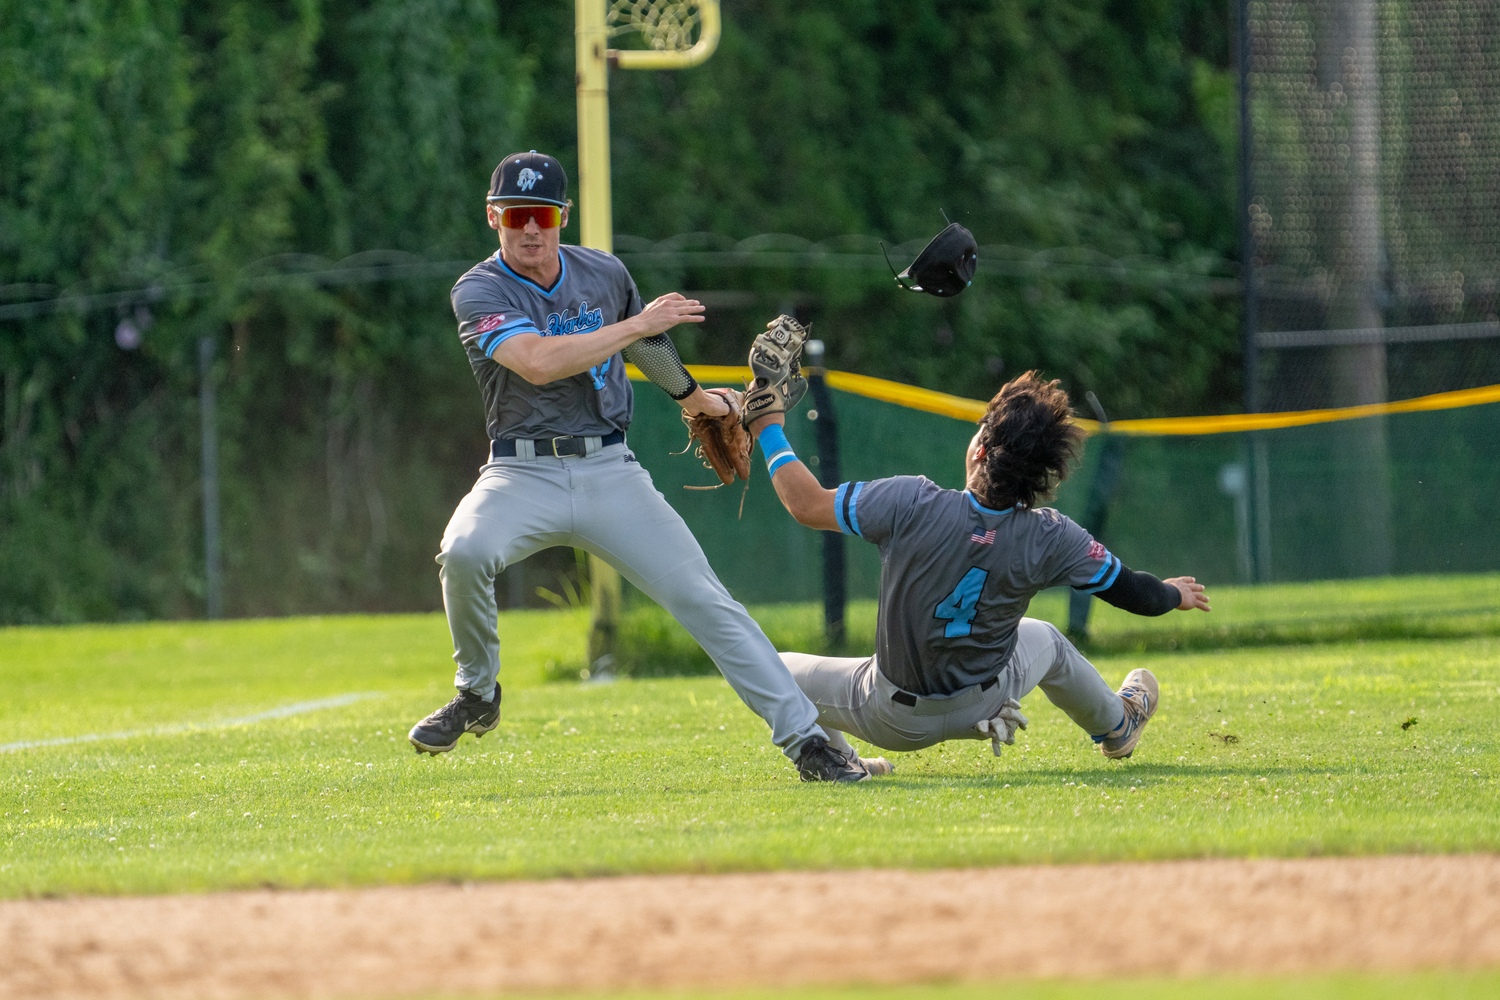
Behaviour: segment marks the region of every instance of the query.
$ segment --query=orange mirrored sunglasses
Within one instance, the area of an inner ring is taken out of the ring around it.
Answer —
[[[557,228],[561,223],[561,207],[553,205],[537,205],[500,206],[499,211],[502,227],[514,229],[523,229],[529,221],[534,219],[538,227],[542,229]]]

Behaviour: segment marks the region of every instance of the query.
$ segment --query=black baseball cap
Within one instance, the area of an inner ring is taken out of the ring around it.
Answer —
[[[524,199],[531,202],[567,207],[567,176],[561,165],[552,157],[532,151],[513,154],[502,160],[493,173],[488,202],[504,199]]]
[[[951,223],[928,243],[913,263],[896,277],[897,283],[907,290],[927,293],[941,297],[951,297],[964,291],[971,283],[977,267],[977,244],[971,232],[958,223]]]

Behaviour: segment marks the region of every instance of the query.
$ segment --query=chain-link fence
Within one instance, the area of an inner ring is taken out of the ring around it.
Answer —
[[[1252,144],[1249,219],[1254,251],[1252,290],[1261,409],[1284,410],[1367,403],[1500,382],[1500,156],[1500,6],[1489,0],[1249,0],[1249,86]]]

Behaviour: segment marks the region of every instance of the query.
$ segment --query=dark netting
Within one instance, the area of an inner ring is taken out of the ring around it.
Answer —
[[[1261,580],[1296,581],[1367,576],[1373,563],[1390,574],[1489,573],[1500,566],[1500,449],[1500,403],[1244,434],[1124,438],[1124,458],[1102,537],[1128,564],[1163,575],[1189,573],[1220,583],[1251,582],[1256,557],[1261,562]],[[1391,500],[1387,527],[1363,521],[1356,516],[1359,504],[1345,492],[1351,479],[1382,480]],[[1368,434],[1370,421],[1382,421],[1388,459],[1383,469],[1356,468],[1363,454],[1349,443]],[[1072,514],[1083,509],[1081,490],[1086,489],[1104,441],[1094,437],[1082,472],[1065,490],[1057,506]]]
[[[1491,0],[1250,0],[1253,231],[1260,353],[1258,387],[1263,411],[1303,409],[1396,399],[1500,382],[1500,122],[1500,5]]]
[[[1396,574],[1493,572],[1500,562],[1500,403],[1269,431],[1185,437],[1115,437],[1120,462],[1099,536],[1131,566],[1165,576],[1188,573],[1214,584],[1250,582],[1258,564],[1262,580],[1291,581]],[[670,457],[686,441],[676,405],[653,386],[637,383],[637,416],[628,435],[631,447],[699,539],[712,565],[735,596],[747,602],[809,601],[821,598],[821,536],[795,524],[777,501],[758,450],[742,521],[736,519],[740,485],[709,492],[684,491],[682,484],[711,485],[714,475],[688,456]],[[900,474],[924,474],[945,487],[961,488],[964,449],[974,425],[834,390],[844,479],[868,479]],[[1109,439],[1090,437],[1083,462],[1061,490],[1055,506],[1084,523],[1089,519],[1089,501]],[[879,566],[875,547],[851,538],[847,544],[850,598],[875,597]],[[1363,520],[1349,483],[1379,483],[1389,500],[1386,522]],[[802,457],[816,455],[806,403],[788,420],[788,437]],[[1368,467],[1368,453],[1350,444],[1369,439],[1376,424],[1386,457],[1378,467]]]

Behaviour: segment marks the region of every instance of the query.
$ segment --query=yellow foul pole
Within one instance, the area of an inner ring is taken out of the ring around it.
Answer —
[[[580,245],[612,253],[612,211],[611,204],[608,93],[608,37],[606,27],[606,0],[576,0],[576,44],[579,183],[580,199]]]
[[[608,252],[612,251],[612,215],[610,181],[606,0],[575,0],[576,44],[580,245]],[[596,555],[589,556],[592,621],[588,654],[590,670],[608,672],[613,666],[623,587],[617,570]]]
[[[678,5],[680,15],[696,9],[698,40],[688,48],[680,47],[689,37],[676,29],[690,23],[671,17],[630,22],[633,28],[652,35],[651,50],[609,50],[606,0],[575,0],[580,245],[612,253],[612,232],[608,100],[608,71],[611,63],[623,69],[679,69],[699,65],[713,54],[720,38],[721,24],[718,0],[686,0]],[[590,555],[592,622],[589,655],[591,669],[608,671],[613,665],[621,599],[620,574],[602,560]],[[665,39],[657,28],[668,28]]]

